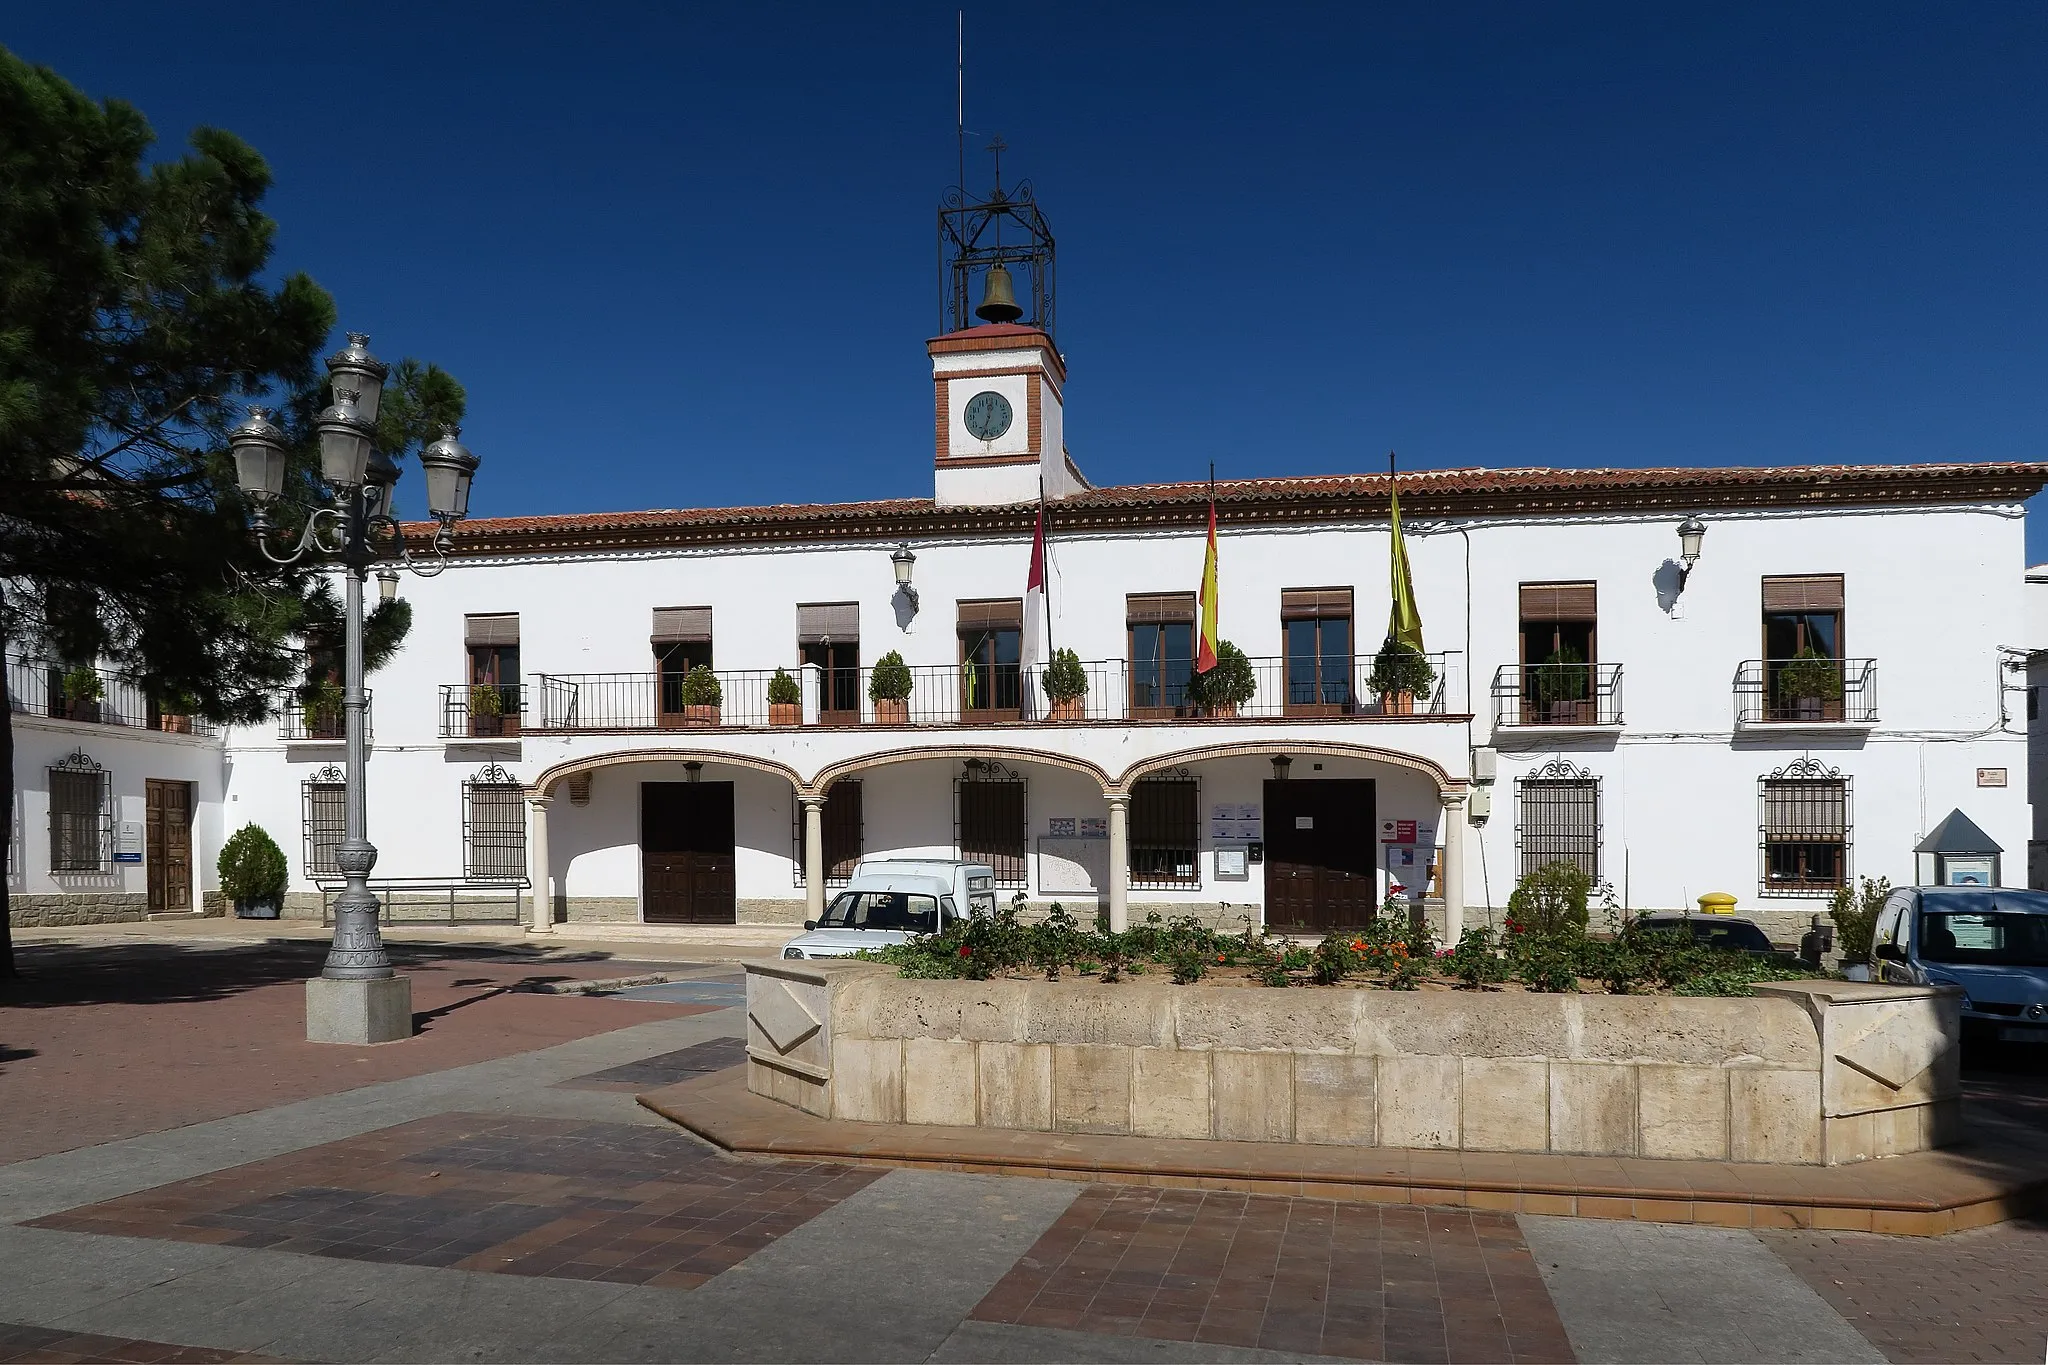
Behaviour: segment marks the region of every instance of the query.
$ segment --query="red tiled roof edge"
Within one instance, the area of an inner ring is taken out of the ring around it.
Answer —
[[[1462,469],[1413,471],[1398,476],[1404,512],[1413,517],[1554,516],[1617,511],[1710,511],[1718,508],[1995,503],[2020,502],[2048,484],[2048,462],[1899,465],[1617,469]],[[608,512],[470,520],[457,528],[457,556],[553,553],[695,545],[899,539],[910,536],[1028,533],[1035,505],[999,508],[937,507],[931,499],[906,498],[844,503]],[[1384,519],[1389,477],[1377,473],[1217,481],[1218,520],[1229,526]],[[1054,503],[1055,524],[1068,531],[1192,524],[1205,516],[1210,487],[1206,481],[1097,488]],[[425,538],[433,527],[415,523],[407,533]]]

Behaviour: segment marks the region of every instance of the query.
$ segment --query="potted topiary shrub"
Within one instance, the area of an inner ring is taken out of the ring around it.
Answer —
[[[1073,722],[1085,719],[1085,697],[1088,687],[1086,674],[1076,653],[1070,649],[1055,649],[1043,676],[1042,685],[1050,704],[1048,719],[1057,722]]]
[[[1201,714],[1213,719],[1228,719],[1237,717],[1239,707],[1250,701],[1257,689],[1255,672],[1249,658],[1231,642],[1224,640],[1217,644],[1215,665],[1207,671],[1191,675],[1187,691],[1189,702],[1200,708]]]
[[[769,681],[767,689],[770,724],[774,726],[795,726],[801,724],[801,690],[796,679],[783,668],[778,668]]]
[[[339,683],[331,679],[322,679],[302,691],[302,715],[305,737],[312,739],[340,739],[345,737],[344,691]]]
[[[1589,719],[1589,669],[1582,654],[1571,644],[1561,644],[1536,669],[1535,688],[1541,724],[1580,724]]]
[[[1843,683],[1840,662],[1810,646],[1801,650],[1779,668],[1775,687],[1780,715],[1800,721],[1840,720]]]
[[[175,693],[158,702],[156,720],[158,729],[165,733],[192,734],[193,717],[198,708],[196,700],[186,693]]]
[[[908,724],[908,700],[914,684],[911,671],[898,651],[891,650],[880,658],[870,671],[869,694],[873,706],[875,724]]]
[[[700,664],[690,669],[682,679],[679,690],[683,707],[684,725],[688,727],[715,727],[721,724],[722,687],[712,669]]]
[[[81,665],[68,670],[61,676],[60,685],[66,717],[75,721],[95,723],[101,719],[101,703],[104,693],[103,683],[95,668]]]
[[[216,862],[222,897],[233,904],[237,918],[279,919],[281,902],[289,877],[284,853],[262,827],[248,823],[226,841]]]
[[[477,737],[517,736],[520,721],[516,714],[506,714],[506,691],[501,685],[486,683],[472,684],[469,689],[470,735]]]
[[[1436,679],[1435,673],[1426,656],[1389,636],[1375,656],[1368,680],[1368,687],[1379,696],[1381,714],[1413,715],[1415,699],[1429,699]]]

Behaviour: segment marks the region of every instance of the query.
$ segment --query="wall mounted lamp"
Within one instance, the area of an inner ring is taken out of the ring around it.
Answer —
[[[691,761],[684,764],[686,782],[694,784],[700,782],[704,764],[698,761]]]
[[[1698,516],[1690,516],[1678,526],[1678,533],[1681,543],[1681,587],[1701,555],[1701,549],[1707,526]]]
[[[1292,761],[1290,756],[1283,754],[1276,754],[1271,759],[1274,781],[1284,781],[1288,779]]]
[[[916,557],[906,543],[898,547],[890,556],[897,588],[908,600],[914,609],[919,603],[918,593],[912,582],[912,575]]]

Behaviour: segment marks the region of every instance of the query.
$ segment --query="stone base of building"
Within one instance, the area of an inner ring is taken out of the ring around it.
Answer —
[[[414,1032],[409,978],[402,975],[374,980],[334,980],[316,976],[307,982],[307,1041],[312,1042],[364,1045],[392,1042],[410,1038]]]
[[[147,893],[81,891],[65,893],[11,894],[9,898],[9,923],[20,928],[57,927],[138,922],[146,921],[148,914]]]

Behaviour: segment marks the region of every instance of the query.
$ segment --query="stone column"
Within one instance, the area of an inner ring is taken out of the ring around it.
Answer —
[[[1128,886],[1129,880],[1128,793],[1108,794],[1109,878],[1109,923],[1111,932],[1122,932],[1128,928]]]
[[[1441,791],[1444,827],[1442,887],[1445,909],[1444,945],[1453,947],[1462,935],[1464,927],[1464,835],[1466,824],[1466,791],[1459,789]]]
[[[528,796],[529,818],[528,844],[530,865],[529,874],[533,907],[528,932],[532,934],[551,934],[554,930],[554,906],[551,888],[551,874],[548,827],[548,811],[552,798],[545,795]]]
[[[803,812],[805,835],[805,919],[814,922],[822,918],[825,906],[826,871],[823,847],[823,812],[825,801],[824,796],[800,796]]]

